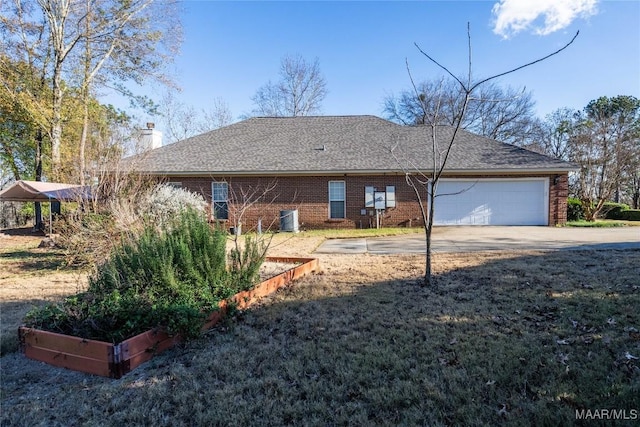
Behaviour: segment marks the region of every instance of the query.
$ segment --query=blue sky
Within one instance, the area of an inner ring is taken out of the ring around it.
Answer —
[[[550,53],[569,41],[579,29],[580,35],[569,49],[551,59],[498,81],[500,85],[527,89],[532,92],[540,118],[560,107],[581,109],[591,100],[601,96],[630,95],[640,97],[640,1],[548,0],[451,1],[186,1],[183,14],[184,40],[182,51],[171,68],[182,91],[178,96],[180,101],[199,110],[208,109],[213,98],[220,98],[227,103],[235,120],[252,109],[251,98],[258,88],[269,80],[276,81],[281,58],[289,54],[299,54],[307,60],[318,58],[329,92],[323,104],[322,115],[381,114],[384,97],[408,88],[410,84],[405,64],[408,59],[414,77],[417,81],[441,77],[442,72],[419,53],[414,42],[456,74],[465,74],[467,67],[467,22],[471,25],[474,76],[480,78],[502,72]],[[161,124],[161,118],[147,118]]]

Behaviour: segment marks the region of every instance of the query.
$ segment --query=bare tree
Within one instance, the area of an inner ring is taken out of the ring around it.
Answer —
[[[163,97],[160,111],[163,117],[165,126],[165,138],[168,143],[172,143],[231,124],[233,120],[231,112],[227,103],[222,98],[213,98],[210,107],[199,112],[192,107],[186,105],[177,99],[175,92],[169,91]]]
[[[202,119],[197,128],[197,132],[202,133],[217,129],[229,125],[233,122],[233,117],[229,105],[221,98],[217,97],[212,99],[210,108],[202,110]]]
[[[299,55],[294,56],[286,56],[281,60],[280,73],[280,80],[275,83],[269,82],[258,89],[252,100],[256,107],[250,115],[255,116],[292,117],[301,116],[306,116],[320,112],[322,102],[327,95],[326,82],[320,70],[319,60],[316,58],[312,63],[305,60]]]
[[[194,134],[193,128],[197,119],[197,112],[191,107],[187,107],[184,103],[180,102],[176,96],[174,91],[167,91],[162,98],[159,111],[163,118],[164,128],[163,139],[168,143],[172,143],[189,137]]]
[[[451,73],[448,68],[438,62],[416,44],[417,49],[429,60],[457,82],[460,89],[459,99],[454,100],[456,107],[453,111],[452,132],[445,146],[440,146],[438,131],[441,126],[441,114],[446,97],[441,91],[432,101],[422,95],[411,74],[408,63],[407,67],[416,99],[424,117],[430,120],[426,123],[432,152],[433,161],[432,168],[427,172],[416,170],[405,170],[406,182],[413,188],[420,206],[424,223],[426,247],[424,286],[429,286],[433,285],[431,262],[432,255],[431,246],[436,197],[442,196],[437,191],[439,180],[446,169],[447,161],[455,143],[458,132],[462,129],[470,102],[477,100],[475,95],[483,85],[498,78],[543,61],[561,52],[574,42],[578,33],[565,45],[551,54],[504,72],[473,82],[472,77],[471,42],[470,28],[468,24],[467,30],[468,42],[468,69],[465,81]],[[422,195],[425,189],[427,196],[426,207]],[[437,90],[443,86],[435,86]]]
[[[62,113],[62,106],[64,89],[63,82],[63,65],[70,52],[80,40],[82,35],[78,28],[69,24],[73,10],[72,0],[37,0],[47,24],[49,32],[49,45],[52,55],[52,70],[51,74],[52,90],[52,111],[50,129],[51,149],[52,171],[57,171],[60,162],[63,124]]]
[[[123,3],[119,1],[107,0],[85,0],[76,13],[82,12],[78,19],[78,26],[83,29],[80,42],[83,48],[77,54],[78,62],[82,64],[82,70],[78,70],[80,99],[83,105],[83,123],[79,146],[79,169],[80,183],[84,185],[85,173],[85,152],[90,125],[89,106],[91,99],[91,92],[96,83],[108,85],[110,81],[118,83],[128,81],[138,83],[151,79],[165,83],[169,82],[158,65],[169,61],[179,48],[181,31],[179,21],[176,17],[175,3],[150,0],[135,0]]]
[[[535,151],[568,161],[571,155],[571,141],[575,128],[574,124],[580,113],[576,111],[568,108],[560,108],[547,115],[542,125],[543,132],[540,138],[535,142],[536,147],[526,146]]]
[[[519,145],[526,145],[538,139],[542,125],[535,116],[535,103],[530,92],[523,90],[516,90],[510,87],[504,89],[493,82],[488,82],[485,86],[479,87],[473,97],[469,100],[461,127],[474,133],[504,142]],[[432,80],[417,83],[413,88],[388,97],[384,101],[384,115],[391,120],[406,125],[427,125],[435,122],[436,114],[438,124],[454,126],[465,96],[464,91],[454,79]]]

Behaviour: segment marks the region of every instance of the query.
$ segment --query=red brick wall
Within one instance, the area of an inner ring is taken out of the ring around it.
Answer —
[[[567,223],[567,202],[569,186],[568,185],[568,177],[567,172],[563,174],[560,174],[551,176],[549,182],[549,225],[561,225]]]
[[[170,178],[170,182],[181,182],[184,188],[203,194],[206,200],[211,203],[211,184],[212,180],[229,182],[230,199],[229,212],[229,227],[241,220],[244,230],[254,229],[261,218],[263,230],[279,230],[279,211],[297,209],[300,229],[335,228],[367,228],[376,227],[375,211],[368,208],[363,216],[361,211],[364,207],[364,186],[373,186],[379,191],[384,191],[387,186],[395,186],[396,207],[387,209],[381,219],[382,226],[422,226],[422,217],[414,192],[406,182],[404,175],[386,175],[384,176],[349,176],[321,177],[303,176],[270,178],[272,177],[233,177],[222,179],[185,177],[181,178]],[[567,174],[561,175],[536,175],[549,178],[549,225],[566,223],[566,200],[568,192]],[[346,219],[329,219],[328,181],[344,181],[346,185]],[[464,178],[482,178],[482,176],[464,176]]]

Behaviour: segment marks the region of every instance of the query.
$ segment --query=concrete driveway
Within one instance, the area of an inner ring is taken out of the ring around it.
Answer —
[[[515,226],[508,227],[490,226],[462,226],[458,227],[435,227],[432,236],[432,249],[436,253],[470,252],[492,250],[568,250],[591,249],[640,249],[640,227],[590,228],[521,227]],[[390,237],[347,239],[330,239],[323,242],[315,252],[318,253],[369,254],[391,254],[424,253],[426,248],[424,232],[414,234]]]

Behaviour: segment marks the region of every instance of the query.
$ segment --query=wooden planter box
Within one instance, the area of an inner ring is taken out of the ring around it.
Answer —
[[[87,373],[114,378],[119,378],[160,353],[181,341],[180,335],[169,336],[165,331],[150,330],[116,344],[82,338],[24,327],[20,327],[18,331],[21,349],[26,357],[53,365]],[[224,318],[230,305],[241,309],[245,309],[261,298],[274,292],[292,281],[318,269],[319,264],[317,258],[269,257],[265,261],[285,263],[302,263],[297,266],[262,282],[250,291],[243,291],[220,303],[220,308],[209,316],[202,330],[209,329]]]

